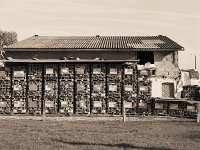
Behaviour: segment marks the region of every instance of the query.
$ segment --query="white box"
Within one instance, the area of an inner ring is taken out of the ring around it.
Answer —
[[[132,75],[133,73],[133,69],[125,69],[124,73],[127,75]]]
[[[117,73],[117,69],[115,68],[110,68],[110,74],[116,75]]]
[[[61,107],[67,108],[69,106],[68,101],[61,101]]]
[[[93,68],[93,74],[101,74],[101,68]]]
[[[133,103],[131,102],[124,102],[124,107],[127,108],[132,108],[133,107]]]
[[[196,111],[195,106],[189,105],[187,105],[187,111],[194,112]]]
[[[3,101],[0,101],[0,107],[6,107],[7,106],[7,102]]]
[[[20,85],[14,85],[14,91],[21,91],[22,90],[22,86]]]
[[[69,74],[69,68],[61,68],[61,74]]]
[[[109,91],[117,91],[117,85],[109,85]]]
[[[101,107],[102,107],[102,102],[100,101],[93,101],[93,106],[94,108]]]
[[[112,108],[116,107],[116,102],[109,102],[108,104],[110,105],[107,107]]]
[[[14,77],[19,77],[23,78],[25,75],[24,71],[14,71]]]
[[[22,105],[21,101],[14,101],[14,107],[22,107]]]
[[[125,85],[125,91],[133,91],[133,86],[131,85]]]
[[[85,108],[86,106],[86,101],[84,100],[80,100],[79,103],[79,107],[81,108]]]
[[[54,72],[53,68],[46,68],[46,74],[53,74]]]
[[[45,107],[54,107],[54,101],[45,101]]]

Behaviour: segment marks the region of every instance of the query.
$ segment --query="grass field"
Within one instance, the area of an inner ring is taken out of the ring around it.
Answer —
[[[23,150],[34,149],[41,150],[45,149],[52,150],[58,150],[85,149],[83,150],[92,149],[114,150],[123,149],[135,149],[146,150],[150,149],[155,150],[178,150],[176,149],[199,150],[200,148],[200,124],[193,121],[181,121],[180,119],[176,121],[164,120],[161,121],[157,120],[152,121],[150,120],[141,120],[122,122],[118,120],[114,121],[114,120],[105,121],[101,120],[92,121],[82,120],[66,121],[68,120],[44,120],[46,121],[27,119],[0,119],[0,150],[14,149],[18,150],[23,149]]]

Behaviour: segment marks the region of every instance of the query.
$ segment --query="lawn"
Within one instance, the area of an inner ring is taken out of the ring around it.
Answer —
[[[193,150],[200,150],[200,123],[197,123],[192,120],[186,121],[176,120],[155,120],[153,121],[149,119],[145,121],[144,119],[140,120],[123,122],[118,120],[107,120],[109,121],[101,120],[92,121],[82,120],[76,120],[72,121],[62,120],[44,120],[46,121],[27,119],[0,119],[0,149],[4,150],[11,149],[22,150],[34,149],[41,150],[45,149],[50,150],[60,150],[83,149],[85,150],[90,149],[116,150],[121,149],[135,149],[146,150],[150,149],[155,150],[175,150],[182,149]]]

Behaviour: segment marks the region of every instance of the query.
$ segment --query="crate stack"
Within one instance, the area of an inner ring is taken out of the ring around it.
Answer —
[[[28,82],[27,80],[28,86],[28,95],[27,93],[28,101],[28,112],[31,114],[41,114],[41,110],[42,94],[42,74],[43,66],[40,64],[30,64],[28,67]]]
[[[199,87],[195,85],[191,86],[193,85],[188,85],[190,86],[183,86],[183,90],[181,94],[182,96],[182,98],[186,98],[187,99],[199,101],[200,99],[200,95],[199,91],[200,91]]]
[[[89,114],[90,112],[90,65],[86,64],[76,64],[75,67],[75,113],[78,114]]]
[[[12,73],[13,74],[12,79],[12,86],[13,90],[12,99],[13,109],[12,109],[14,114],[18,114],[27,113],[27,68],[24,66],[15,66],[11,69],[13,70]]]
[[[185,106],[184,113],[184,117],[189,118],[193,118],[194,120],[197,116],[197,104],[193,103],[187,103],[186,101]]]
[[[136,110],[137,94],[138,87],[137,86],[138,82],[137,67],[137,63],[126,63],[124,64],[123,73],[123,97],[125,110],[127,115],[132,115],[136,114]]]
[[[168,111],[168,115],[170,116],[179,117],[183,117],[184,113],[184,102],[182,101],[169,101]]]
[[[0,113],[6,114],[7,113],[11,113],[11,82],[10,69],[8,68],[0,68]]]
[[[138,70],[138,104],[137,113],[140,114],[150,114],[151,112],[151,107],[150,109],[151,105],[150,103],[151,95],[151,80],[150,82],[151,74],[151,70],[145,69],[141,69],[143,70]]]
[[[60,64],[59,69],[59,87],[59,112],[62,114],[73,114],[74,102],[74,65],[72,64]]]
[[[54,64],[46,64],[44,68],[44,96],[45,110],[43,110],[44,112],[48,114],[52,114],[57,113],[58,99],[58,65]]]
[[[168,102],[164,100],[151,100],[155,103],[152,104],[152,108],[151,108],[153,112],[154,115],[158,115],[163,116],[167,115],[168,106]]]
[[[105,64],[92,64],[91,67],[91,113],[96,114],[105,114],[106,112],[106,68]]]
[[[121,102],[122,96],[121,98],[122,82],[122,65],[120,64],[108,64],[107,71],[107,103],[107,110],[108,114],[121,114]]]

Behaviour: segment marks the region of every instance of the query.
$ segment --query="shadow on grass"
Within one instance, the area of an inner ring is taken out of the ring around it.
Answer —
[[[132,144],[125,143],[113,144],[95,143],[82,142],[70,141],[66,141],[59,139],[51,139],[54,141],[59,142],[65,144],[75,145],[84,146],[99,146],[114,147],[122,148],[133,149],[137,149],[148,150],[152,149],[153,150],[174,150],[170,148],[158,147],[150,147],[140,146],[136,146]]]
[[[198,130],[194,131],[192,131],[182,134],[182,137],[185,138],[198,142],[200,142],[200,131]]]

